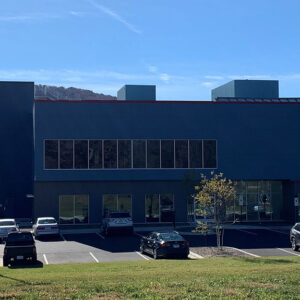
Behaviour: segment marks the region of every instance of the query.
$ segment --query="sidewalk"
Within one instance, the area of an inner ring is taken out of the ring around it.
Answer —
[[[173,226],[147,226],[143,227],[139,226],[134,228],[134,232],[141,232],[162,231],[175,230],[181,234],[188,235],[204,235],[206,234],[191,231],[196,227],[194,226],[179,226],[174,228]],[[243,225],[239,224],[229,224],[224,226],[225,229],[236,230],[290,230],[292,226],[288,225],[273,225],[271,224],[267,226],[265,225],[251,225],[247,224]],[[61,234],[73,234],[96,233],[101,233],[101,228],[97,227],[95,228],[91,228],[61,229]],[[215,234],[213,230],[207,235]]]

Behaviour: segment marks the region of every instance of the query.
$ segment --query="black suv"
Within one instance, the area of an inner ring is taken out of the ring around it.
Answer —
[[[296,223],[292,228],[290,232],[290,240],[292,245],[292,249],[295,251],[297,251],[299,249],[300,245],[300,223]]]
[[[9,233],[5,244],[3,260],[3,266],[8,266],[8,264],[12,262],[23,261],[30,261],[35,264],[37,260],[37,256],[35,244],[32,234],[29,232],[18,232],[14,233]]]

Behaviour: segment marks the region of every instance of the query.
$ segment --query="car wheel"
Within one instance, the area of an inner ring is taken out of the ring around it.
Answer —
[[[144,248],[141,244],[140,249],[140,253],[143,254],[144,252]]]
[[[36,255],[32,257],[32,264],[36,264],[37,262],[37,256]]]
[[[155,260],[158,259],[157,250],[155,249],[154,248],[153,257]]]
[[[297,251],[299,248],[300,247],[296,245],[296,241],[295,238],[292,238],[292,242],[291,240],[292,245],[292,249],[293,251]]]

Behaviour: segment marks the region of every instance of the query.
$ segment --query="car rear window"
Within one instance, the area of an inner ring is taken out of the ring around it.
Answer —
[[[32,244],[34,243],[33,238],[31,233],[10,233],[6,241],[6,245],[20,245]]]
[[[159,235],[162,240],[167,241],[180,241],[184,240],[183,237],[175,233],[162,233]]]
[[[0,221],[0,226],[15,226],[16,225],[14,221]]]
[[[120,212],[116,213],[110,213],[109,217],[112,218],[126,218],[130,217],[129,213],[123,212],[125,213],[121,213]]]
[[[57,223],[55,219],[50,218],[48,219],[39,220],[38,223],[39,224],[56,224]]]

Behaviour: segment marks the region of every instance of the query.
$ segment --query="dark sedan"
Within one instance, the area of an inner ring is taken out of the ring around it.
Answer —
[[[187,258],[189,254],[189,243],[181,235],[174,231],[168,232],[151,232],[148,236],[141,239],[140,250],[141,253],[147,253],[154,256],[154,260],[161,257],[174,256],[179,256],[183,258]]]
[[[292,228],[290,232],[290,239],[292,247],[293,250],[296,251],[299,249],[300,245],[300,223],[296,223]]]

